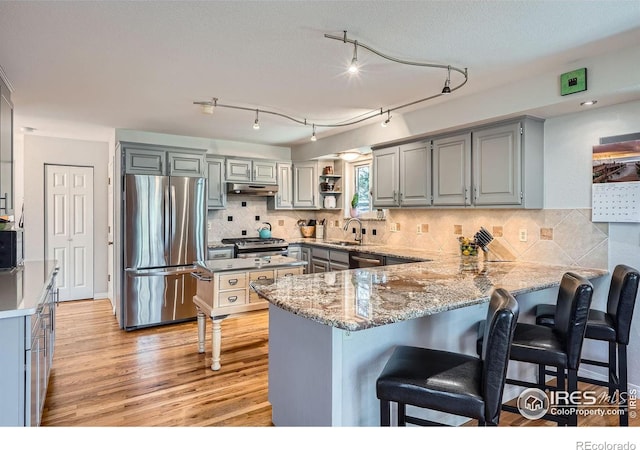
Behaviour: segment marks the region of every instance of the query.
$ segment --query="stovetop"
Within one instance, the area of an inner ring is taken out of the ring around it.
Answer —
[[[265,239],[257,237],[242,237],[240,238],[226,238],[221,240],[222,243],[227,244],[235,244],[235,246],[239,248],[258,247],[280,247],[288,244],[284,239],[278,238],[267,238]]]

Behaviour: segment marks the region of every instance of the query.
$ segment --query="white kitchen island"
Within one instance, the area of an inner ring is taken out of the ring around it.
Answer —
[[[201,261],[196,262],[197,271],[192,274],[197,280],[197,291],[193,301],[197,309],[198,347],[198,353],[205,353],[206,316],[210,316],[212,323],[212,370],[219,370],[221,366],[220,361],[222,333],[222,322],[226,317],[267,308],[268,304],[249,288],[250,281],[259,280],[271,280],[301,274],[303,266],[308,263],[296,259],[282,256],[269,256],[260,258],[242,258]]]
[[[554,303],[562,275],[568,271],[577,272],[592,280],[597,289],[598,279],[608,274],[607,270],[515,262],[486,263],[481,261],[474,267],[461,266],[460,258],[446,256],[433,261],[329,273],[303,275],[277,280],[273,283],[253,282],[254,289],[269,302],[269,400],[272,405],[272,422],[278,426],[377,426],[379,422],[379,404],[375,392],[376,379],[396,345],[415,345],[476,355],[477,322],[485,318],[487,304],[494,287],[503,287],[517,297],[521,311],[521,320],[530,320],[530,310],[536,303]],[[430,412],[407,410],[412,414],[452,424],[462,424],[461,418]],[[509,374],[520,377],[533,376],[535,369],[524,364],[510,363]]]

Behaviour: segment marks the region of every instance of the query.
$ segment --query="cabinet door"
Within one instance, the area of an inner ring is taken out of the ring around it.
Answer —
[[[207,201],[208,209],[222,209],[226,207],[226,190],[224,189],[225,185],[223,180],[224,176],[224,158],[214,158],[206,157],[207,177]]]
[[[306,162],[302,163],[293,163],[294,173],[294,193],[293,204],[294,208],[316,209],[318,206],[318,187],[317,166],[317,162]]]
[[[254,160],[253,163],[252,181],[260,183],[269,184],[276,184],[277,182],[276,162],[266,161],[260,161]]]
[[[169,167],[169,171],[168,175],[173,176],[186,176],[201,177],[205,175],[204,166],[204,157],[200,154],[193,154],[177,152],[168,152]]]
[[[292,168],[292,163],[277,163],[277,175],[278,193],[276,197],[276,209],[291,209],[293,206],[293,191]]]
[[[251,171],[252,167],[251,160],[233,159],[226,159],[226,181],[241,181],[247,182],[251,181]]]
[[[322,273],[331,271],[329,266],[330,264],[328,260],[325,260],[316,258],[312,258],[311,264],[312,268],[312,273]]]
[[[473,133],[473,168],[474,204],[479,205],[518,205],[522,203],[521,170],[521,127],[519,122],[516,123],[484,129]]]
[[[336,271],[348,270],[349,269],[349,265],[350,264],[341,262],[331,261],[329,265],[329,268],[331,272]]]
[[[311,249],[307,247],[301,247],[301,260],[306,261],[308,264],[304,266],[303,273],[313,273],[313,271],[311,265]]]
[[[470,133],[442,138],[433,141],[433,206],[466,206],[471,204],[471,138]]]
[[[157,150],[153,150],[129,148],[124,148],[125,158],[125,172],[128,174],[153,175],[165,175],[166,161],[166,152]]]
[[[399,202],[401,206],[427,206],[431,205],[431,158],[430,147],[427,143],[423,143],[414,144],[400,147],[399,152],[400,173],[399,178],[400,185],[399,194]]]
[[[373,176],[371,181],[373,194],[372,201],[374,208],[399,206],[398,198],[399,196],[399,148],[391,148],[387,149],[377,150],[373,152],[373,159],[372,168]]]
[[[14,210],[13,178],[14,174],[13,147],[13,107],[8,95],[8,89],[3,86],[0,80],[1,89],[0,102],[0,215],[13,214]]]

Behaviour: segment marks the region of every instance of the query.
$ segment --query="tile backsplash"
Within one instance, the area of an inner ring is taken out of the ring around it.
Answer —
[[[363,220],[364,243],[381,244],[423,249],[431,251],[456,252],[458,248],[457,238],[462,235],[471,238],[482,226],[486,229],[519,260],[557,264],[587,266],[606,269],[608,262],[608,223],[591,223],[591,209],[554,209],[532,210],[495,209],[392,209],[387,211],[386,220]],[[328,219],[324,237],[331,239],[349,239],[353,237],[351,230],[343,231],[344,218],[341,211],[302,211],[267,210],[265,198],[228,199],[227,210],[209,211],[208,220],[211,226],[209,241],[218,241],[223,238],[242,236],[243,229],[247,236],[256,236],[263,221],[272,224],[272,235],[289,240],[302,238],[296,222],[300,219]]]

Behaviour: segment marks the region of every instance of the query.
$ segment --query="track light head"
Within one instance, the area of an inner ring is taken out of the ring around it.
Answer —
[[[448,66],[447,73],[447,78],[444,86],[441,93],[444,94],[449,94],[451,93],[450,84],[450,74],[451,68],[452,67]]]
[[[351,61],[351,63],[348,68],[348,72],[352,74],[355,74],[359,72],[359,68],[357,56],[357,41],[355,41],[354,44],[354,50],[353,57]]]
[[[387,127],[387,126],[390,122],[391,117],[390,115],[390,111],[388,111],[387,119],[382,122],[381,125],[383,127]]]
[[[260,128],[258,115],[259,111],[257,109],[256,111],[256,116],[254,121],[253,128],[255,130],[259,130]]]
[[[315,125],[314,123],[313,128],[312,135],[310,139],[313,142],[317,141],[317,139],[315,129]]]

